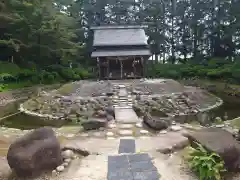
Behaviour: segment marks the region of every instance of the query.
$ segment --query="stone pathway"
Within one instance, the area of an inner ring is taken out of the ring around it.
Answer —
[[[128,94],[127,90],[125,85],[119,85],[118,94],[113,101],[115,102],[115,109],[114,107],[115,117],[116,121],[122,123],[135,123],[139,121],[139,119],[132,107],[132,98],[130,94]],[[115,88],[117,88],[116,85]]]
[[[74,140],[70,140],[64,145],[74,149],[84,149],[90,151],[91,154],[85,158],[73,160],[69,166],[65,171],[46,180],[77,180],[81,179],[88,180],[139,180],[162,180],[198,180],[186,172],[186,170],[182,170],[182,165],[179,158],[176,164],[175,153],[171,156],[162,154],[157,150],[180,145],[187,142],[187,138],[183,137],[180,132],[169,132],[166,134],[162,134],[158,136],[147,139],[138,138],[136,139],[131,138],[123,139],[105,139],[89,138],[84,139],[76,136]],[[120,151],[121,147],[122,146],[128,147]],[[125,174],[126,166],[128,171]],[[129,153],[129,148],[133,153]],[[121,163],[125,161],[125,165]],[[135,153],[133,149],[136,149]],[[119,167],[114,169],[114,167]]]
[[[141,119],[138,119],[139,122],[135,123],[112,122],[108,124],[108,127],[104,130],[100,131],[98,130],[94,130],[86,132],[82,132],[76,136],[83,137],[87,138],[86,137],[90,138],[90,137],[94,138],[105,139],[113,139],[127,137],[131,136],[132,138],[149,137],[154,136],[157,134],[155,133],[147,130],[149,129],[142,125]]]

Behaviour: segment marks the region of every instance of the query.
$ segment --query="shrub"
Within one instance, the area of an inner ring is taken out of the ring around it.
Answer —
[[[80,76],[81,79],[87,79],[92,77],[92,75],[93,74],[89,73],[90,72],[82,68],[76,68],[72,70],[74,71],[74,73]]]
[[[75,72],[70,68],[66,68],[64,69],[60,72],[60,76],[65,80],[67,81],[76,80],[80,79],[80,76],[75,74]]]
[[[0,84],[0,92],[4,91],[6,88],[4,84]]]
[[[233,62],[228,60],[222,59],[216,59],[216,58],[208,61],[204,64],[195,64],[191,63],[183,64],[157,64],[152,67],[150,66],[147,73],[148,77],[159,78],[163,77],[166,78],[171,78],[175,79],[184,78],[198,78],[203,79],[207,78],[215,80],[225,80],[230,82],[239,83],[240,83],[240,61],[237,61]]]
[[[0,61],[0,74],[3,73],[13,74],[14,75],[21,71],[20,67],[13,63],[8,62]]]
[[[55,79],[54,74],[46,71],[42,71],[40,74],[40,78],[42,83],[47,84],[53,83]]]
[[[1,73],[0,76],[0,82],[11,82],[16,81],[16,78],[11,74],[5,73]]]
[[[37,75],[38,73],[32,70],[24,69],[20,71],[16,76],[17,79],[21,81],[24,81],[30,79],[32,77]]]
[[[222,178],[222,173],[226,171],[224,167],[224,163],[220,156],[215,153],[211,153],[206,150],[199,144],[197,144],[198,146],[196,149],[192,148],[192,149],[189,155],[190,155],[188,160],[191,168],[193,169],[193,171],[197,173],[200,179],[201,180],[221,180]]]

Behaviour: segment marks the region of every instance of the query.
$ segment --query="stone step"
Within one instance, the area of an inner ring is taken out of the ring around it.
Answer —
[[[135,112],[132,108],[132,107],[128,108],[121,108],[123,109],[119,108],[120,109],[116,108],[115,109],[115,118],[117,122],[126,122],[124,123],[128,122],[131,123],[138,122],[139,120],[139,119]],[[127,107],[126,105],[125,107]]]

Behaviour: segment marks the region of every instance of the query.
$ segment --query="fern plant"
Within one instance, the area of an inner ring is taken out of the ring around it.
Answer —
[[[193,171],[197,173],[200,179],[201,180],[221,180],[222,178],[222,173],[226,171],[225,167],[224,166],[224,162],[218,154],[209,152],[199,144],[198,145],[197,149],[191,148],[191,150],[188,158],[189,164]]]

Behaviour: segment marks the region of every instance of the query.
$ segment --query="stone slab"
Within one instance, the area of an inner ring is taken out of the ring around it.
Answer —
[[[120,129],[118,132],[119,135],[124,136],[132,136],[133,135],[133,131],[130,129],[126,130],[128,129]]]
[[[138,116],[137,115],[133,109],[131,108],[115,108],[115,118],[117,122],[128,123],[134,123],[139,122]]]
[[[107,179],[110,180],[133,180],[133,175],[131,171],[129,170],[123,169],[119,169],[115,171],[108,171]]]
[[[152,171],[157,171],[156,167],[153,165],[151,161],[139,161],[135,162],[131,162],[130,167],[132,172],[137,172]]]
[[[146,153],[142,153],[140,154],[136,154],[128,155],[128,158],[129,162],[133,162],[146,161],[151,161],[151,157]]]
[[[157,171],[145,171],[143,172],[133,172],[133,179],[136,180],[159,180],[160,176]]]
[[[135,140],[133,139],[120,139],[119,152],[118,150],[119,154],[124,153],[135,153]]]
[[[128,159],[126,155],[121,155],[123,156],[109,156],[108,159],[108,169],[111,170],[112,170],[116,168],[126,168],[124,169],[128,168],[126,169],[130,168]]]

